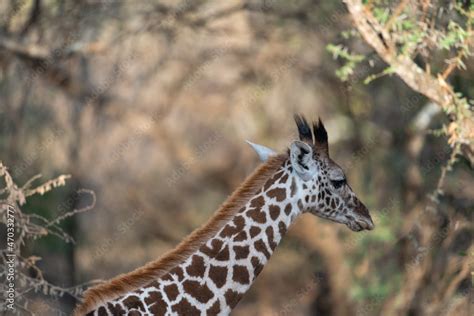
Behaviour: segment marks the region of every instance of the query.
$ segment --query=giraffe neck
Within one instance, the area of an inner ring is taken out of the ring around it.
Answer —
[[[97,315],[101,315],[101,310],[115,314],[135,312],[139,315],[144,314],[163,315],[167,314],[192,315],[206,314],[213,315],[221,314],[226,315],[234,308],[259,274],[295,218],[300,214],[303,203],[297,193],[301,184],[299,178],[294,176],[288,160],[221,229],[189,257],[162,277],[135,291],[130,292],[125,295],[98,308]]]

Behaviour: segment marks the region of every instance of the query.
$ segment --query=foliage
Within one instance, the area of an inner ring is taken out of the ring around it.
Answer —
[[[382,42],[389,46],[386,50],[395,49],[395,56],[391,57],[394,61],[403,57],[411,59],[423,67],[426,75],[440,81],[445,90],[446,99],[450,101],[445,104],[439,104],[447,115],[453,116],[451,122],[445,125],[444,134],[449,137],[448,142],[453,148],[456,144],[466,144],[472,148],[474,144],[473,114],[472,107],[474,103],[459,92],[455,92],[448,79],[455,69],[466,70],[465,60],[472,55],[474,32],[471,28],[474,24],[474,4],[465,4],[455,1],[450,1],[448,6],[444,7],[444,1],[413,3],[409,1],[401,1],[396,5],[391,1],[379,0],[367,2],[367,9],[380,24],[381,30],[377,30],[381,39],[388,38]],[[349,49],[343,44],[328,44],[327,48],[333,55],[334,59],[341,58],[345,61],[343,66],[335,72],[342,81],[347,81],[354,72],[357,64],[364,59],[363,55],[355,53],[349,53]],[[378,74],[371,74],[363,82],[367,84],[385,75],[396,73],[395,61]],[[356,31],[344,32],[341,36],[347,40],[347,34]],[[400,74],[401,78],[412,76],[410,73]],[[426,93],[419,89],[418,93]],[[385,43],[389,39],[391,43]]]
[[[336,75],[343,81],[347,81],[352,74],[354,73],[354,69],[359,63],[363,61],[365,57],[360,54],[354,54],[350,52],[347,48],[341,45],[327,44],[327,50],[332,53],[334,59],[341,57],[345,61],[344,65],[336,71]]]

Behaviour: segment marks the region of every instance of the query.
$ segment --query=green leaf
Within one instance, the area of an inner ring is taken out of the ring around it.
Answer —
[[[359,63],[364,60],[365,56],[364,55],[356,54],[351,53],[347,48],[342,45],[327,44],[326,49],[332,54],[334,59],[341,58],[345,60],[345,64],[340,68],[336,71],[336,75],[343,81],[347,81],[350,75],[354,74],[354,69],[357,65]]]

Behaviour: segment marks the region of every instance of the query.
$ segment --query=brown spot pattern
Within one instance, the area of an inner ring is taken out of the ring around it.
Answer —
[[[245,218],[243,216],[239,215],[236,215],[233,221],[235,225],[235,228],[237,232],[241,231],[245,226]]]
[[[123,304],[129,309],[138,309],[144,311],[145,311],[142,301],[140,301],[139,297],[133,295],[129,295],[124,301],[123,299]]]
[[[225,284],[227,276],[227,268],[224,267],[214,266],[211,265],[209,272],[209,277],[214,283],[218,288],[220,288]]]
[[[217,301],[206,311],[206,315],[217,315],[220,311],[220,304],[219,300],[215,300]]]
[[[221,261],[225,261],[229,260],[229,250],[228,245],[224,245],[226,246],[219,252],[215,258],[217,260]]]
[[[269,180],[268,179],[264,185],[263,190],[266,191],[275,183],[277,182],[280,177],[284,174],[284,171],[282,170],[275,173]]]
[[[285,222],[280,221],[278,225],[279,229],[280,236],[282,237],[286,234],[287,228],[285,224],[283,223]]]
[[[240,241],[247,240],[247,234],[244,230],[242,231],[235,236],[234,241]]]
[[[200,251],[206,255],[210,257],[213,257],[221,250],[223,243],[221,240],[217,239],[212,239],[211,244],[211,245],[209,248],[206,243],[205,245],[201,246]]]
[[[196,315],[200,315],[200,311],[188,302],[186,298],[183,298],[181,301],[173,306],[172,309],[175,312],[179,315],[189,315],[193,316]]]
[[[259,257],[252,257],[251,262],[254,269],[254,278],[256,278],[262,270],[263,269],[263,265],[260,262],[258,258]]]
[[[294,178],[293,177],[291,182],[290,189],[290,194],[292,198],[296,193],[296,183]]]
[[[145,298],[145,304],[148,306],[152,305],[149,308],[150,312],[154,315],[165,315],[166,311],[166,306],[164,301],[160,292],[156,291],[154,291],[149,293],[148,297]],[[115,313],[112,314],[115,315]]]
[[[235,307],[240,300],[242,295],[236,292],[229,289],[225,294],[224,297],[225,295],[226,302],[227,304],[231,309]]]
[[[227,224],[224,228],[220,234],[220,237],[225,238],[232,237],[235,231],[235,227],[229,224]]]
[[[98,310],[98,315],[101,316],[106,316],[108,315],[107,312],[106,308],[103,306],[101,306]],[[93,312],[89,313],[86,315],[93,315]]]
[[[282,176],[279,180],[279,183],[285,183],[288,179],[288,174],[284,174],[283,177]]]
[[[233,267],[233,280],[241,284],[249,284],[250,282],[250,278],[249,273],[246,267],[244,266],[237,265]]]
[[[274,240],[274,232],[272,226],[268,226],[265,232],[267,232],[266,233],[270,247],[272,250],[273,251],[276,247],[277,245],[275,241]]]
[[[164,275],[161,279],[164,281],[172,281],[173,279],[173,277],[171,273],[168,273]],[[159,285],[159,283],[157,281],[153,281],[153,286]],[[152,285],[151,283],[150,285]]]
[[[235,258],[238,259],[243,259],[248,257],[249,253],[249,246],[234,246],[234,248],[233,249],[236,256]]]
[[[266,221],[266,214],[261,209],[257,208],[253,209],[252,209],[247,212],[248,216],[258,223],[265,223]]]
[[[178,296],[179,292],[179,290],[176,284],[171,284],[164,287],[164,291],[166,295],[170,301],[174,301]]]
[[[258,235],[261,231],[261,229],[259,227],[253,226],[250,229],[250,234],[251,238],[253,238]]]
[[[244,228],[245,224],[245,219],[240,214],[233,219],[232,223],[233,225],[230,224],[230,223],[225,226],[220,235],[223,238],[227,238],[232,236],[235,234],[239,233]]]
[[[279,202],[283,201],[286,197],[286,189],[284,188],[274,188],[267,193],[268,197],[273,198],[275,198],[277,202]]]
[[[109,303],[107,305],[108,310],[114,315],[118,315],[120,316],[125,315],[125,312],[119,304],[115,304]]]
[[[276,205],[271,205],[270,204],[269,209],[270,216],[272,220],[276,220],[278,217],[280,213],[280,207]]]
[[[205,271],[205,267],[204,260],[201,256],[196,255],[192,255],[192,260],[190,264],[186,269],[188,275],[197,277],[199,276],[203,276]]]
[[[265,201],[263,197],[263,196],[259,195],[261,196],[256,197],[252,199],[251,198],[250,204],[250,208],[260,208],[264,205]]]
[[[254,243],[256,244],[254,245],[256,250],[264,254],[267,259],[271,258],[270,257],[270,254],[263,240],[260,239]]]
[[[198,281],[187,280],[183,282],[183,288],[185,292],[193,297],[202,303],[207,303],[214,295],[210,290],[206,284],[201,285]]]

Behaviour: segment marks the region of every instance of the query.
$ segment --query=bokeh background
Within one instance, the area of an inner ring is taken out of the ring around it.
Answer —
[[[470,162],[461,157],[446,175],[442,195],[432,211],[430,197],[452,152],[445,139],[429,132],[447,121],[446,115],[424,97],[411,90],[396,76],[385,76],[364,85],[365,77],[383,70],[385,65],[360,38],[349,39],[349,45],[370,58],[344,82],[334,74],[341,65],[325,47],[346,40],[340,33],[352,29],[350,17],[342,1],[92,1],[1,1],[0,6],[0,158],[19,188],[37,173],[43,176],[36,183],[68,174],[65,185],[28,198],[21,208],[25,214],[36,214],[51,219],[91,203],[91,196],[78,189],[92,190],[97,200],[93,208],[61,221],[61,228],[75,240],[74,244],[52,234],[26,241],[21,250],[43,274],[44,286],[21,293],[28,302],[27,309],[38,315],[70,314],[82,291],[94,280],[103,280],[131,270],[163,254],[210,217],[220,204],[260,162],[244,140],[250,140],[283,151],[296,136],[292,113],[303,113],[314,120],[320,115],[328,129],[331,157],[344,168],[350,185],[371,211],[377,229],[366,233],[355,233],[340,225],[304,214],[297,220],[254,285],[232,314],[237,315],[467,315],[473,310],[472,261],[474,179]],[[472,58],[466,61],[467,69],[454,72],[450,82],[467,97],[474,98]],[[436,214],[444,224],[422,242],[426,221]],[[37,279],[39,271],[23,265],[25,275]]]

